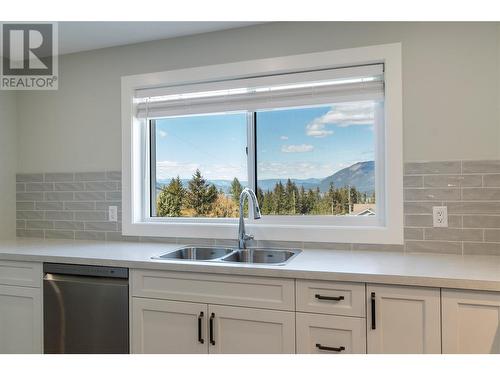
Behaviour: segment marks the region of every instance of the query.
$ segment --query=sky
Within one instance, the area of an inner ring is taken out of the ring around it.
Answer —
[[[257,113],[257,151],[258,179],[292,178],[297,179],[324,178],[359,161],[374,160],[374,115],[376,103],[371,101],[340,103],[328,106],[261,111]],[[183,179],[189,179],[198,167],[206,179],[213,180],[232,180],[235,176],[242,181],[247,181],[246,152],[246,113],[228,113],[211,115],[176,117],[157,120],[156,136],[157,148],[157,180],[167,180],[178,175]]]

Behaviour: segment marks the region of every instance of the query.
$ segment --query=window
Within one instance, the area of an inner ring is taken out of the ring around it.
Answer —
[[[247,183],[246,131],[247,113],[229,113],[163,118],[151,121],[151,147],[153,151],[151,159],[152,172],[151,177],[151,217],[238,217],[238,209],[237,200],[241,191]]]
[[[366,215],[373,216],[376,212],[375,185],[375,112],[382,107],[382,102],[368,101],[360,101],[326,105],[235,113],[177,116],[151,120],[151,146],[152,152],[151,217],[239,217],[239,195],[244,187],[248,186],[247,152],[252,153],[257,163],[256,173],[249,178],[257,180],[250,185],[255,187],[261,210],[264,215]],[[255,147],[248,148],[247,129],[257,135]]]
[[[302,68],[256,72],[230,77],[223,75],[239,64],[185,70],[183,82],[179,71],[155,75],[159,81],[175,80],[175,84],[150,85],[151,79],[139,76],[125,79],[124,100],[132,99],[132,105],[125,105],[132,122],[124,121],[124,157],[130,161],[124,163],[124,232],[128,234],[194,236],[220,238],[234,238],[236,232],[239,194],[246,185],[256,192],[263,216],[259,222],[250,220],[249,227],[262,239],[315,241],[396,243],[402,240],[402,229],[396,225],[402,220],[401,167],[401,129],[397,127],[398,107],[396,79],[400,70],[395,54],[392,65],[390,58],[368,59],[363,63],[331,67],[303,64]],[[388,66],[395,66],[393,73],[388,75]],[[196,81],[196,74],[206,77]],[[290,66],[294,57],[287,57]],[[210,79],[210,70],[217,72]]]
[[[366,101],[344,102],[318,106],[260,111],[256,113],[256,122],[257,194],[263,215],[322,215],[326,216],[347,215],[359,215],[363,209],[370,209],[370,216],[375,215],[376,210],[375,177],[375,113],[383,108],[383,101]]]

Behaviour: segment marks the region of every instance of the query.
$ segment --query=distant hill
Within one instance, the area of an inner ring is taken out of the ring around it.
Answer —
[[[320,188],[321,192],[327,192],[332,181],[335,187],[355,186],[358,191],[369,193],[375,191],[374,161],[367,161],[365,162],[359,162],[341,170],[330,176],[320,179],[315,178],[305,179],[291,179],[299,188],[303,186],[305,190]],[[285,185],[288,179],[266,179],[259,181],[259,187],[265,191],[273,189],[276,184],[280,181]],[[214,184],[218,190],[222,190],[225,193],[229,193],[232,180],[208,180],[208,182]],[[170,182],[170,180],[159,180],[157,183],[157,191],[161,190],[162,187]],[[184,187],[188,186],[189,179],[182,179],[181,181]],[[244,185],[248,183],[245,181],[240,181]]]
[[[367,161],[365,162],[359,162],[341,170],[332,175],[327,177],[322,180],[319,186],[321,191],[323,192],[328,190],[332,181],[335,187],[355,186],[358,191],[369,193],[375,191],[375,180],[374,171],[375,165],[374,161]]]
[[[310,178],[310,179],[293,179],[291,180],[300,188],[302,185],[306,190],[310,189],[314,189],[320,185],[321,179]],[[259,187],[265,191],[274,189],[275,185],[280,181],[285,185],[288,179],[266,179],[259,181]],[[221,190],[225,193],[229,193],[232,181],[233,180],[208,180],[208,182],[216,186],[217,190]],[[162,187],[170,182],[170,180],[158,180],[157,183],[157,190],[161,190]],[[186,188],[188,187],[189,179],[181,179],[182,185]],[[248,181],[240,181],[241,185],[246,185]]]

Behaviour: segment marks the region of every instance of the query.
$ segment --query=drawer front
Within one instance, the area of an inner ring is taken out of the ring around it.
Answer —
[[[296,291],[297,311],[317,313],[340,315],[359,317],[365,317],[365,285],[361,283],[327,282],[319,281],[297,280],[296,285]]]
[[[352,317],[334,316],[318,314],[296,313],[297,353],[304,354],[366,354],[366,342],[365,319]]]
[[[294,293],[294,279],[288,279],[205,274],[199,273],[142,270],[132,270],[132,292],[133,296],[183,301],[263,308],[293,311],[295,306]]]
[[[4,261],[0,261],[0,285],[22,286],[31,287],[41,287],[42,275],[42,264],[33,262]]]

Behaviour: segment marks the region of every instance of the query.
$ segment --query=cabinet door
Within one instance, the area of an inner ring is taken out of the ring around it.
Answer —
[[[452,354],[458,353],[462,354],[471,353],[483,354],[492,353],[500,354],[500,293],[488,292],[481,292],[457,290],[442,290],[442,307],[443,345],[443,353]]]
[[[206,335],[207,319],[207,305],[194,303],[169,301],[140,298],[132,298],[132,353],[159,354],[199,354],[208,352]]]
[[[436,288],[428,288],[397,286],[373,285],[367,284],[367,353],[407,353],[411,354],[428,353],[441,353],[440,313],[440,290]]]
[[[209,352],[225,354],[258,354],[295,353],[295,314],[291,312],[223,306],[209,305]]]
[[[0,353],[5,354],[42,354],[42,315],[41,290],[37,288],[6,286],[0,286]]]
[[[364,318],[336,316],[318,314],[296,313],[296,320],[297,353],[304,354],[366,354],[366,325]]]

